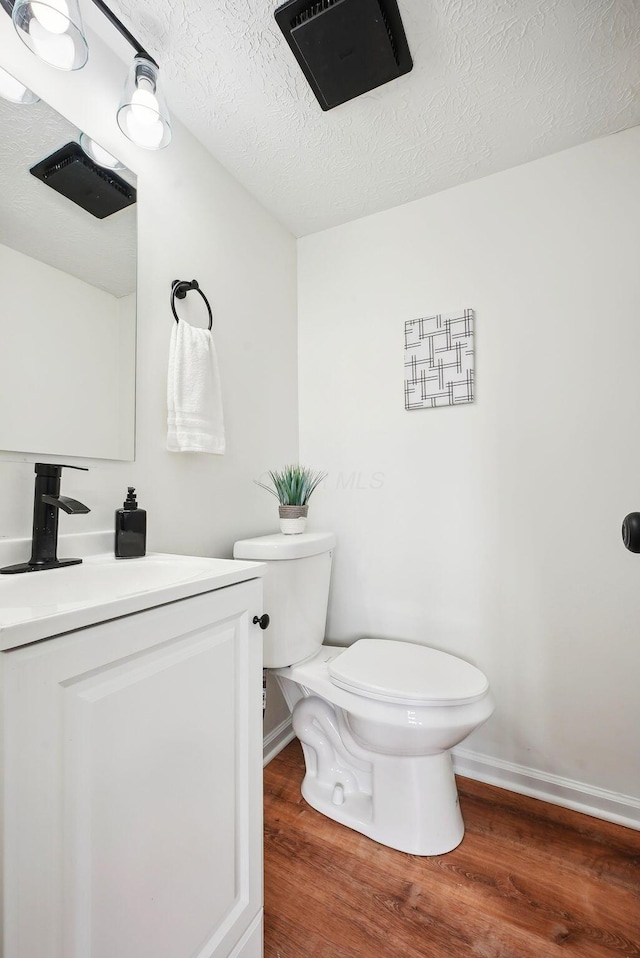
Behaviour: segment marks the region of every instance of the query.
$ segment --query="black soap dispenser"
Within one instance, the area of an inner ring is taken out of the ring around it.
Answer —
[[[115,511],[115,558],[122,558],[143,557],[146,551],[146,511],[138,508],[134,487],[128,487],[128,494],[122,508]]]

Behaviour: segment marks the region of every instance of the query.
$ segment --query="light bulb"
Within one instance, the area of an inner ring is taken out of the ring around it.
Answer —
[[[117,160],[109,153],[94,142],[92,148],[96,161],[99,165],[113,167],[117,164]]]
[[[164,135],[164,127],[157,114],[150,110],[145,109],[136,114],[136,108],[133,104],[126,117],[127,132],[130,139],[144,148],[151,149],[158,149]]]
[[[139,146],[151,150],[161,149],[167,146],[171,139],[171,126],[167,108],[161,92],[158,88],[158,67],[155,62],[137,54],[129,73],[117,114],[117,122],[125,136]]]
[[[130,108],[127,118],[127,127],[130,135],[139,145],[149,149],[156,149],[162,140],[164,133],[163,125],[160,119],[160,109],[158,101],[153,90],[153,85],[144,77],[140,77],[131,98]]]
[[[83,132],[81,132],[79,138],[80,145],[86,155],[98,165],[104,168],[112,170],[121,170],[125,169],[124,164]]]
[[[134,92],[131,99],[131,113],[136,122],[146,125],[150,125],[158,120],[159,112],[159,104],[153,92],[149,89],[145,89],[141,84]]]
[[[50,0],[46,3],[32,2],[33,15],[47,32],[55,34],[61,34],[67,32],[69,25],[69,8],[65,0]]]
[[[59,69],[67,71],[72,70],[76,54],[76,50],[72,37],[64,32],[58,33],[52,33],[43,26],[39,19],[33,17],[29,25],[29,33],[34,53],[44,61]]]

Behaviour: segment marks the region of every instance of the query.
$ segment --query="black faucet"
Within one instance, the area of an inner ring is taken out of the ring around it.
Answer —
[[[0,573],[8,574],[45,570],[82,563],[82,558],[57,559],[58,521],[60,509],[69,514],[84,514],[90,512],[89,508],[77,500],[60,495],[61,474],[62,468],[71,468],[88,471],[85,467],[69,466],[41,463],[35,463],[35,486],[31,560],[25,562],[0,568]]]

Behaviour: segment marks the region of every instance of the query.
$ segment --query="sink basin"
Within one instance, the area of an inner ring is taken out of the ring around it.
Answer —
[[[71,630],[220,588],[263,575],[266,567],[260,563],[225,559],[159,554],[150,554],[142,558],[117,560],[111,555],[99,555],[85,558],[82,564],[53,570],[0,577],[0,650],[6,650]]]

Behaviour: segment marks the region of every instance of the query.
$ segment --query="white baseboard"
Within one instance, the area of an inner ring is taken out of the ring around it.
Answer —
[[[292,726],[291,720],[291,716],[289,716],[263,738],[263,766],[268,764],[295,736]]]
[[[590,815],[594,817],[640,830],[640,799],[596,787],[474,752],[458,748],[453,751],[454,770],[457,774]]]

